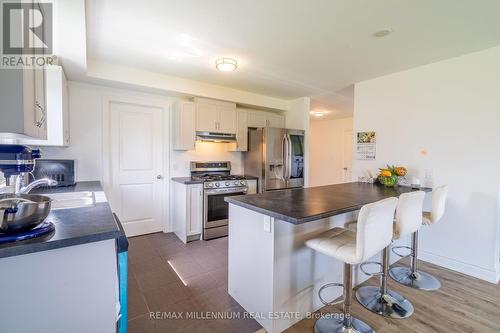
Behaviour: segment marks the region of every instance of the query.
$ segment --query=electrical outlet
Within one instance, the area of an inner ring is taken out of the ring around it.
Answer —
[[[267,216],[264,219],[264,231],[269,232],[270,234],[271,230],[271,217]]]

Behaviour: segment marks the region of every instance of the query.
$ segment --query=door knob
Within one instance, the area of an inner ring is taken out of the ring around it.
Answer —
[[[163,177],[162,175],[157,175],[156,178],[160,180],[164,178]]]

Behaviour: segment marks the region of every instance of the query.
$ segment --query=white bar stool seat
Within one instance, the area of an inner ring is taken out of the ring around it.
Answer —
[[[409,267],[394,267],[389,270],[389,276],[397,282],[406,286],[421,290],[432,291],[440,288],[441,284],[437,278],[425,272],[418,270],[418,229],[412,233],[411,261]],[[445,210],[445,205],[448,192],[448,185],[444,185],[434,189],[432,196],[432,205],[431,212],[423,212],[420,216],[420,225],[431,225],[436,223],[443,217]],[[394,251],[392,251],[402,257],[404,256]]]
[[[388,288],[387,283],[389,264],[389,245],[383,251],[382,272],[373,274],[367,273],[362,269],[367,275],[380,275],[380,286],[364,286],[357,289],[356,293],[356,297],[359,303],[369,310],[385,317],[396,319],[401,319],[410,317],[414,313],[414,308],[411,302],[402,295]],[[425,192],[421,191],[417,191],[401,194],[399,198],[394,221],[393,240],[413,233],[421,227],[421,215],[425,196]]]
[[[305,245],[318,252],[344,262],[344,284],[327,284],[320,289],[319,296],[324,305],[338,304],[333,302],[325,302],[320,293],[325,287],[334,286],[343,286],[343,315],[338,315],[323,317],[317,320],[314,327],[314,333],[348,332],[352,333],[359,332],[368,333],[374,331],[371,327],[362,321],[351,316],[350,309],[352,302],[352,265],[361,263],[379,252],[390,244],[393,231],[393,218],[397,203],[397,198],[388,198],[362,207],[358,217],[358,226],[356,232],[341,228],[334,228],[320,234],[313,238],[306,241]]]

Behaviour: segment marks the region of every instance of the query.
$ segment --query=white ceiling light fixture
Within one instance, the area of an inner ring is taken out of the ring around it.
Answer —
[[[375,32],[373,35],[374,37],[381,38],[386,36],[392,33],[393,31],[393,29],[389,28],[385,28]]]
[[[219,58],[215,60],[216,69],[221,71],[228,72],[235,71],[237,68],[237,60],[232,58],[228,58],[224,57],[225,58]]]
[[[329,112],[327,111],[311,111],[310,114],[314,116],[319,118],[324,116]]]

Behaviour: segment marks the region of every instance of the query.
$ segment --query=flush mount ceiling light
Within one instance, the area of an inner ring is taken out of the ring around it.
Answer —
[[[217,69],[221,71],[228,72],[233,71],[237,69],[237,62],[235,59],[229,58],[217,58],[215,64]]]
[[[385,28],[378,31],[373,34],[374,37],[381,38],[386,36],[392,33],[393,31],[393,29],[389,28]]]
[[[316,117],[322,117],[326,115],[327,113],[327,111],[311,111],[310,114]]]

